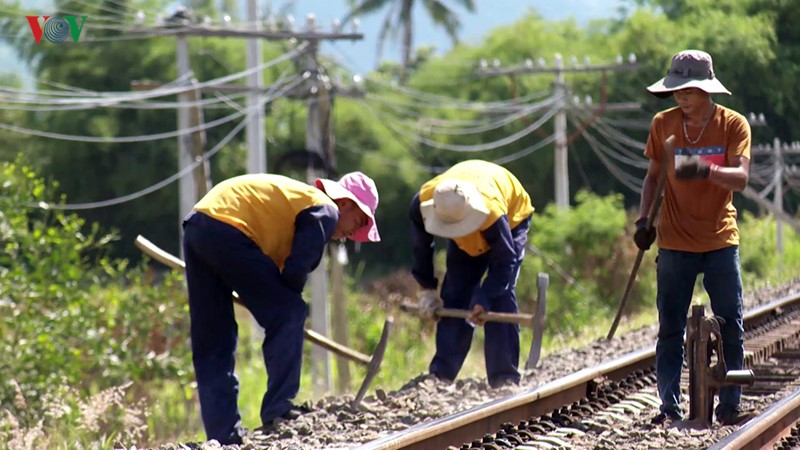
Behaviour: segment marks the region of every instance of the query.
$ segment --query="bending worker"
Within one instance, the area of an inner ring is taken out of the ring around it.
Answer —
[[[270,427],[278,416],[291,421],[306,411],[290,403],[299,391],[302,359],[303,329],[308,307],[301,296],[309,274],[319,264],[327,242],[334,238],[376,242],[380,240],[374,216],[378,201],[378,192],[372,179],[358,171],[344,176],[337,182],[318,178],[313,186],[280,175],[254,174],[234,177],[217,185],[195,205],[194,210],[184,221],[184,248],[189,295],[191,346],[203,422],[209,440],[216,439],[222,444],[240,444],[244,435],[237,403],[238,379],[234,372],[237,329],[231,297],[234,290],[265,332],[262,350],[268,376],[267,389],[261,405],[260,418],[264,427]]]
[[[482,325],[481,312],[517,313],[518,309],[515,293],[516,282],[523,258],[533,208],[529,196],[515,176],[503,167],[486,161],[470,160],[458,164],[424,184],[411,201],[410,216],[413,245],[413,275],[421,288],[418,295],[421,314],[432,319],[436,309],[441,307],[471,310],[470,322],[455,318],[443,318],[438,321],[436,332],[436,352],[429,366],[429,372],[442,380],[450,381],[456,378],[470,349],[473,333],[473,324]],[[507,383],[519,384],[520,378],[518,367],[520,349],[518,324],[485,323],[485,362],[489,386],[499,387]],[[441,296],[437,293],[438,281],[433,272],[434,236],[447,238],[446,272],[441,289]]]

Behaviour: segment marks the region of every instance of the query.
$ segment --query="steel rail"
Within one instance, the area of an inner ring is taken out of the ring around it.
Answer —
[[[530,390],[474,407],[462,412],[420,424],[359,446],[356,450],[431,449],[443,449],[449,446],[459,446],[463,443],[497,432],[504,423],[513,423],[550,413],[554,410],[585,398],[598,381],[618,381],[639,370],[650,370],[655,364],[655,344],[599,365],[584,369]],[[743,320],[746,329],[756,326],[791,309],[800,307],[800,292],[795,292],[745,312]]]
[[[771,448],[784,437],[788,435],[795,426],[800,418],[800,388],[787,397],[779,401],[750,421],[744,426],[709,448],[707,450],[755,450],[767,448]]]
[[[357,448],[363,450],[418,449],[444,448],[450,445],[457,445],[498,430],[504,422],[516,422],[548,413],[562,406],[584,398],[598,379],[620,380],[632,371],[649,368],[654,364],[656,347],[652,346],[603,364],[585,369],[531,390],[493,401],[444,418],[417,425],[394,435],[373,441]],[[476,423],[481,423],[480,430],[475,434]]]

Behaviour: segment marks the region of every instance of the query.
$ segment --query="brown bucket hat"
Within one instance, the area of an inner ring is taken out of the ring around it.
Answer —
[[[708,53],[698,50],[686,50],[678,53],[673,56],[670,68],[666,76],[657,82],[648,87],[647,90],[654,95],[661,98],[667,98],[675,91],[688,88],[698,88],[710,94],[731,94],[715,76],[711,57]]]

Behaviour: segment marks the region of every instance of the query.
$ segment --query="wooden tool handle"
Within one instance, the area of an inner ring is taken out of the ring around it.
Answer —
[[[529,314],[519,313],[506,313],[484,312],[481,317],[485,320],[491,322],[497,322],[517,324],[532,324],[533,320],[533,316]],[[459,309],[440,308],[434,313],[439,317],[461,318],[466,319],[471,315],[471,311]],[[407,312],[418,312],[420,308],[416,304],[405,302],[400,304],[400,309]]]
[[[532,323],[533,316],[529,314],[516,313],[507,313],[485,312],[480,316],[485,320],[491,322],[497,322],[517,324],[524,323]],[[440,317],[444,317],[461,318],[466,319],[471,315],[471,311],[457,309],[441,308],[436,311],[436,315]]]
[[[304,336],[310,341],[319,346],[363,365],[367,365],[371,362],[371,357],[342,345],[308,328],[304,328]],[[135,239],[135,245],[146,254],[170,268],[180,270],[185,270],[185,264],[183,260],[163,250],[147,239],[140,235]],[[246,307],[235,291],[232,294],[233,301],[238,304]]]
[[[655,196],[648,212],[646,227],[649,229],[657,225],[658,217],[663,199],[663,195],[666,184],[668,168],[671,158],[674,162],[674,151],[675,135],[670,135],[664,142],[665,156],[661,163],[662,164],[656,188]],[[623,295],[620,301],[617,312],[611,327],[606,337],[607,341],[613,338],[620,321],[626,305],[628,297],[631,291],[644,255],[645,250],[639,249]]]

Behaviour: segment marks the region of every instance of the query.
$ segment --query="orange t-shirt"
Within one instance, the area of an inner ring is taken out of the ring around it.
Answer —
[[[706,179],[688,180],[678,180],[675,175],[675,162],[688,156],[695,156],[719,166],[731,166],[738,155],[750,159],[751,134],[749,124],[743,115],[718,104],[705,130],[697,143],[692,144],[685,138],[683,130],[683,113],[676,107],[656,114],[652,122],[645,152],[646,157],[665,163],[663,142],[670,135],[676,136],[674,161],[670,162],[664,194],[664,198],[657,229],[658,248],[694,252],[707,252],[739,244],[739,234],[736,220],[737,212],[732,203],[733,192]],[[693,129],[692,137],[700,131]]]

